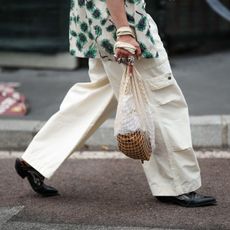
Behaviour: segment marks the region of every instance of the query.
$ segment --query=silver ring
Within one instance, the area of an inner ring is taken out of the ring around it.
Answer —
[[[123,57],[122,58],[118,58],[117,61],[119,64],[124,63],[122,64],[127,64],[127,58]]]
[[[119,64],[122,62],[122,58],[118,58],[117,61]]]
[[[122,59],[122,63],[125,64],[127,64],[127,58],[125,57],[120,58]]]
[[[130,65],[134,65],[135,60],[135,56],[129,56],[128,59],[128,64]]]
[[[122,64],[130,65],[134,65],[135,59],[135,57],[133,56],[129,56],[128,58],[124,57],[118,58],[117,61],[119,64],[124,63]]]

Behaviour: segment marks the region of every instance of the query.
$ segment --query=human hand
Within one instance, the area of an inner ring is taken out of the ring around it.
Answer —
[[[141,55],[141,49],[138,42],[137,43],[136,39],[129,35],[123,35],[119,37],[117,41],[124,42],[128,43],[134,46],[136,49],[135,55],[134,55],[128,51],[122,48],[117,48],[115,52],[115,55],[116,59],[115,57],[116,60],[120,58],[128,58],[130,56],[136,56],[134,57],[139,58]]]
[[[122,37],[121,35],[117,41],[124,42],[130,44],[136,48],[135,54],[132,53],[122,48],[116,48],[115,53],[115,60],[117,61],[122,58],[128,60],[128,58],[133,57],[134,57],[134,61],[136,57],[138,60],[141,55],[141,49],[136,39],[129,35],[122,35]],[[133,73],[133,64],[135,63],[127,61],[127,63],[124,63],[128,65],[128,71],[131,76]]]

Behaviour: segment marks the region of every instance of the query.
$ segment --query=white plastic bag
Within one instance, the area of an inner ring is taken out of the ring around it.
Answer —
[[[118,146],[119,150],[129,157],[136,159],[142,160],[142,162],[149,159],[155,148],[155,130],[153,112],[151,109],[151,106],[149,102],[147,90],[141,75],[133,65],[131,73],[129,70],[130,66],[127,66],[122,77],[119,96],[114,128],[114,134],[118,142]]]

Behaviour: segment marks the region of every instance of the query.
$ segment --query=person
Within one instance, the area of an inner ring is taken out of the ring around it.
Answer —
[[[140,72],[151,92],[150,99],[155,115],[154,119],[156,140],[156,148],[149,161],[145,161],[142,165],[153,196],[161,202],[168,202],[187,207],[203,206],[216,204],[216,199],[211,196],[206,196],[195,192],[201,185],[200,168],[192,145],[188,106],[184,96],[172,73],[167,53],[159,36],[157,26],[151,16],[145,11],[145,0],[71,0],[69,36],[70,46],[70,53],[76,57],[89,58],[89,75],[91,82],[85,83],[77,83],[70,88],[62,102],[58,111],[52,116],[35,136],[20,159],[16,159],[15,168],[18,174],[23,178],[27,178],[33,190],[44,196],[52,196],[60,194],[56,189],[45,184],[44,180],[50,178],[59,167],[73,152],[82,147],[84,143],[92,134],[109,116],[116,109],[121,77],[127,65],[131,66],[134,64],[136,69]]]

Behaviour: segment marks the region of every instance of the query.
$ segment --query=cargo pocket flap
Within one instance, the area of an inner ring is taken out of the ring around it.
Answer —
[[[148,78],[148,82],[152,90],[157,90],[168,86],[173,84],[174,82],[174,78],[172,74],[173,73],[168,73],[163,75],[162,75],[149,79]]]

